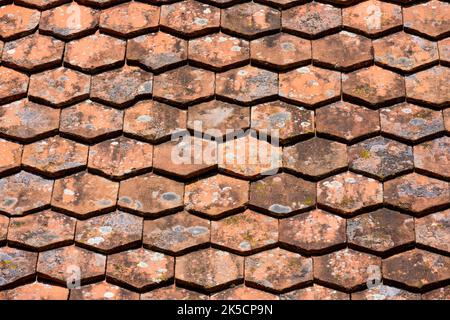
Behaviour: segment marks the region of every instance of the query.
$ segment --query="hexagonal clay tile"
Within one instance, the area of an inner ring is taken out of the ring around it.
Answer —
[[[6,43],[3,50],[2,60],[4,64],[27,71],[37,71],[57,65],[61,62],[64,49],[64,44],[63,42],[53,38],[36,33],[34,34],[18,40]]]
[[[186,126],[186,111],[175,108],[153,100],[147,100],[136,103],[133,107],[129,108],[125,111],[124,124],[124,132],[131,135],[147,140],[153,143],[158,143],[172,135],[183,131]]]
[[[231,253],[215,249],[209,248],[202,250],[196,251],[180,257],[176,258],[175,273],[176,281],[180,283],[188,284],[205,290],[209,292],[213,292],[226,287],[232,284],[238,283],[242,281],[244,277],[244,258]]]
[[[74,68],[87,72],[95,72],[100,70],[113,67],[122,64],[125,57],[126,42],[122,40],[98,33],[88,36],[78,40],[74,40],[66,44],[64,63]]]
[[[378,111],[373,110],[346,102],[340,101],[316,110],[316,130],[321,133],[345,140],[350,141],[378,132],[380,129],[380,123]]]
[[[420,294],[411,293],[407,291],[393,287],[383,285],[379,285],[357,293],[351,293],[352,300],[420,300]]]
[[[272,144],[264,140],[259,140],[251,133],[237,139],[229,140],[224,143],[219,144],[218,149],[218,159],[219,169],[239,177],[247,179],[253,179],[262,176],[275,174],[282,165],[282,148]]]
[[[86,166],[88,154],[88,146],[87,146],[56,136],[33,143],[25,146],[22,157],[22,164],[26,167],[34,169],[47,176],[58,176],[66,173],[69,171]]]
[[[185,208],[188,210],[205,214],[209,216],[217,217],[227,213],[233,212],[243,207],[248,201],[249,182],[218,174],[217,175],[197,181],[193,183],[186,185],[184,198]]]
[[[373,270],[381,270],[381,258],[369,254],[358,252],[347,248],[329,254],[317,257],[313,257],[314,261],[314,278],[322,282],[332,285],[338,286],[348,291],[353,291],[364,286],[372,274]]]
[[[211,242],[216,245],[220,246],[239,253],[249,253],[256,250],[260,250],[265,247],[274,245],[278,240],[278,220],[249,210],[244,212],[218,221],[211,221]]]
[[[174,258],[158,252],[154,252],[140,247],[139,249],[131,250],[119,253],[109,256],[107,265],[106,274],[108,281],[112,281],[135,290],[144,291],[153,287],[160,286],[170,281],[174,276]]]
[[[211,296],[211,300],[278,300],[278,296],[263,291],[254,289],[243,285],[240,285],[217,293]]]
[[[17,0],[17,3],[20,4],[42,10],[48,9],[59,5],[67,2],[69,0]]]
[[[0,38],[5,39],[18,38],[24,35],[31,33],[35,30],[39,23],[40,17],[41,15],[39,11],[26,8],[18,6],[13,4],[0,7]]]
[[[430,37],[435,38],[448,36],[450,29],[450,22],[448,18],[450,14],[450,4],[441,1],[433,0],[426,3],[419,4],[405,8],[403,12],[404,28],[409,31]]]
[[[0,138],[0,148],[3,152],[2,157],[0,160],[0,173],[4,174],[5,173],[20,167],[23,147],[19,144],[14,143]]]
[[[176,104],[181,104],[192,103],[209,97],[214,94],[214,86],[215,82],[214,77],[214,73],[209,71],[188,66],[184,66],[158,75],[154,77],[154,84],[153,95],[166,101],[169,101]]]
[[[364,141],[349,147],[348,151],[349,163],[349,168],[358,172],[368,173],[370,175],[383,180],[394,175],[396,175],[414,168],[412,147],[403,144],[398,142],[384,137],[379,136]]]
[[[341,75],[339,72],[322,69],[312,66],[305,66],[279,75],[279,94],[281,97],[308,105],[312,105],[323,104],[338,99],[341,93]]]
[[[131,174],[135,174],[152,167],[153,145],[124,137],[120,137],[115,139],[102,142],[91,147],[90,146],[88,168],[98,171],[110,177],[117,179],[121,179]]]
[[[4,212],[13,216],[18,215],[22,215],[38,209],[48,205],[50,202],[53,186],[53,181],[44,179],[40,177],[24,171],[21,171],[20,173],[0,179],[0,212]]]
[[[29,80],[28,76],[24,74],[11,69],[0,66],[0,103],[4,103],[23,98],[26,94],[28,87]]]
[[[137,2],[129,2],[102,11],[99,24],[101,30],[114,35],[128,37],[154,30],[158,28],[159,17],[160,13],[160,8],[158,7]]]
[[[281,69],[285,69],[302,65],[309,64],[311,60],[311,42],[286,33],[279,33],[277,34],[254,40],[251,43],[251,53],[252,61],[275,68]]]
[[[365,177],[351,172],[345,172],[321,181],[318,183],[317,192],[317,201],[319,204],[343,214],[352,214],[361,209],[378,205],[383,202],[383,191],[382,184],[374,179]]]
[[[389,3],[382,2],[375,0],[370,0],[342,9],[343,19],[343,25],[352,30],[357,30],[362,32],[371,36],[378,36],[386,32],[391,31],[394,29],[401,29],[402,25],[402,10],[401,6]]]
[[[330,5],[316,2],[312,2],[283,11],[282,22],[282,28],[306,37],[317,37],[326,33],[330,33],[341,27],[342,22],[341,9]]]
[[[68,246],[48,251],[42,252],[39,255],[37,266],[38,277],[52,280],[65,285],[70,283],[74,280],[79,280],[83,283],[89,281],[93,281],[97,279],[101,279],[105,275],[106,257],[103,255],[99,254],[74,246]]]
[[[97,212],[103,212],[108,210],[115,206],[119,187],[119,184],[98,176],[85,172],[81,172],[70,176],[56,180],[54,186],[54,190],[52,200],[52,206],[78,217],[87,217]]]
[[[61,115],[60,131],[87,142],[99,139],[117,133],[122,130],[123,112],[88,100],[62,110]]]
[[[263,288],[266,290],[276,292],[283,292],[288,291],[300,285],[312,282],[313,278],[313,262],[311,258],[307,258],[295,253],[290,252],[279,248],[269,250],[255,254],[247,258],[245,262],[245,272],[246,284],[259,288]]]
[[[405,96],[405,85],[403,77],[393,72],[381,68],[377,66],[372,66],[367,68],[361,69],[342,76],[342,88],[344,96],[355,99],[361,102],[364,102],[372,106],[383,103],[386,104],[399,100]]]
[[[108,214],[82,221],[77,221],[77,228],[75,240],[78,244],[86,247],[92,250],[97,250],[103,253],[112,253],[132,246],[140,242],[142,238],[143,220],[142,218],[123,212],[118,211],[113,213]]]
[[[178,38],[163,32],[158,32],[140,36],[127,41],[127,62],[136,63],[148,68],[153,71],[158,71],[164,68],[178,64],[187,58],[188,47],[187,46],[187,41]]]
[[[416,70],[427,66],[438,61],[439,57],[437,43],[429,41],[413,35],[407,34],[403,32],[400,32],[395,34],[379,39],[373,41],[374,52],[375,58],[375,62],[383,66],[394,69],[401,72],[412,72]]]
[[[278,93],[278,79],[277,74],[266,70],[260,69],[259,69],[249,65],[238,69],[233,69],[223,73],[216,74],[216,94],[223,97],[246,104],[253,103],[274,96]]]
[[[34,103],[24,99],[23,100],[12,102],[12,103],[0,106],[0,133],[4,136],[11,137],[23,141],[33,140],[57,130],[59,125],[60,111],[58,110]],[[40,123],[37,127],[36,123]]]
[[[58,107],[64,106],[78,101],[83,100],[89,96],[90,84],[91,81],[90,76],[84,74],[61,66],[60,68],[54,69],[36,74],[33,74],[30,78],[29,96],[38,100],[52,105]]]
[[[257,3],[250,2],[248,3],[239,4],[222,11],[221,24],[222,29],[234,34],[237,34],[242,37],[249,39],[257,37],[279,29],[281,24],[281,15],[280,11],[274,9]]]
[[[296,144],[283,149],[283,166],[289,169],[311,177],[320,177],[347,167],[347,146],[338,142],[315,137],[313,138]]]
[[[435,174],[439,176],[450,177],[450,137],[442,137],[431,141],[425,142],[419,145],[414,146],[414,164],[416,168]]]
[[[384,201],[387,203],[402,209],[411,211],[418,214],[431,209],[445,205],[450,197],[450,192],[449,183],[415,173],[411,173],[389,181],[384,183]]]
[[[85,6],[81,6],[74,2],[69,3],[47,11],[43,11],[39,25],[40,33],[49,34],[65,40],[69,40],[93,32],[98,25],[99,19],[99,12],[96,10]],[[80,19],[74,19],[74,13],[79,14]]]
[[[280,297],[281,300],[349,300],[350,298],[348,294],[338,291],[329,288],[314,284],[312,286],[301,289],[296,290],[282,295]]]
[[[153,77],[151,73],[146,72],[137,67],[124,66],[123,68],[110,71],[96,75],[92,77],[91,94],[92,99],[119,107],[123,107],[129,105],[134,100],[140,97],[146,96],[150,96],[152,92],[152,81]]]
[[[384,108],[380,110],[380,118],[382,131],[397,138],[404,140],[418,141],[426,137],[437,133],[444,130],[444,126],[440,112],[407,103],[402,103],[389,108]]]
[[[34,276],[36,269],[37,253],[30,252],[24,251],[9,247],[2,247],[0,250],[0,288],[9,287],[7,286],[14,285],[16,282],[25,280]]]
[[[225,68],[229,68],[246,62],[250,57],[250,50],[248,41],[230,36],[222,33],[217,33],[200,38],[194,39],[189,41],[189,58],[201,65],[207,66],[217,71]]]
[[[183,183],[177,182],[151,173],[126,180],[121,182],[118,203],[120,207],[143,213],[149,215],[155,215],[160,213],[173,211],[182,207],[183,203],[184,186]]]
[[[440,106],[448,105],[450,101],[450,91],[448,88],[448,84],[450,81],[450,68],[442,66],[436,66],[431,68],[406,77],[405,76],[406,90],[406,95],[408,100]]]
[[[313,60],[316,64],[334,68],[339,70],[346,71],[353,70],[369,64],[373,60],[372,45],[371,40],[363,36],[345,31],[341,31],[340,33],[335,34],[313,41],[312,44]]]
[[[250,108],[240,106],[217,100],[214,100],[189,107],[188,112],[187,127],[192,130],[205,133],[205,134],[216,138],[216,140],[220,140],[223,136],[232,134],[250,127]]]
[[[446,287],[441,288],[425,293],[427,294],[422,294],[422,300],[449,300],[450,298],[450,286],[446,286]]]
[[[152,249],[161,250],[170,254],[180,254],[204,244],[208,243],[210,239],[210,221],[198,217],[184,211],[179,213],[178,213],[153,220],[146,220],[144,223],[143,242],[145,247]]]
[[[103,282],[93,284],[81,287],[76,289],[72,289],[70,293],[70,300],[139,300],[139,294],[122,288],[117,286],[103,281]]]
[[[206,140],[188,135],[184,135],[183,138],[178,141],[172,140],[154,147],[153,167],[159,171],[179,177],[189,178],[197,176],[214,168],[217,166],[217,144],[210,140]]]
[[[142,296],[139,298],[142,300],[209,300],[209,296],[192,291],[177,287],[173,285],[165,287],[156,289],[140,295]]]
[[[448,108],[442,111],[444,120],[445,131],[450,132],[450,108]]]
[[[414,233],[414,220],[411,216],[404,215],[388,209],[383,208],[373,212],[361,215],[351,219],[347,220],[347,238],[349,242],[359,247],[366,248],[377,253],[381,253],[396,247],[415,242]]]
[[[36,282],[27,284],[0,293],[0,298],[7,300],[67,300],[69,293],[68,289],[57,286]],[[2,297],[2,293],[5,295]]]
[[[220,23],[220,9],[210,5],[191,0],[188,0],[172,4],[164,5],[161,8],[160,25],[164,28],[181,34],[187,36],[194,36],[204,34],[219,29]]]
[[[0,215],[0,244],[2,244],[6,241],[7,237],[9,222],[10,222],[8,218],[2,215]]]
[[[440,63],[445,65],[450,66],[450,36],[449,38],[443,39],[443,40],[438,42],[438,46],[440,59]]]
[[[450,257],[448,257],[425,251],[420,249],[414,249],[409,251],[401,253],[383,260],[383,278],[396,283],[401,283],[409,287],[420,289],[428,286],[434,283],[450,279]],[[403,267],[405,266],[410,266],[407,268]]]
[[[79,0],[80,3],[89,6],[102,8],[109,7],[117,3],[124,2],[121,0]]]
[[[324,249],[338,245],[346,242],[346,233],[345,235],[346,224],[345,219],[335,215],[330,214],[321,210],[317,209],[304,214],[300,214],[290,218],[280,220],[280,242],[293,247],[301,249],[308,252],[319,252]]]
[[[288,142],[289,140],[294,139],[302,135],[311,135],[314,131],[314,112],[309,110],[280,101],[270,102],[252,107],[251,118],[251,127],[261,132],[265,132],[273,137],[278,136],[282,143]]]
[[[416,239],[416,243],[444,251],[450,252],[450,210],[446,210],[441,212],[435,213],[415,220],[416,224],[415,227]]]
[[[316,191],[315,183],[309,182],[286,173],[280,173],[251,183],[250,190],[250,205],[254,206],[261,210],[267,211],[278,216],[283,216],[303,210],[315,205]]]
[[[8,235],[8,242],[15,245],[24,247],[28,249],[42,251],[59,246],[69,244],[73,241],[75,231],[76,219],[51,211],[45,211],[18,218],[12,218],[10,223]]]

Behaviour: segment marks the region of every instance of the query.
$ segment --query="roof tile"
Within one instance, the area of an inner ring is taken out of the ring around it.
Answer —
[[[163,213],[173,211],[182,207],[183,203],[184,186],[183,183],[177,182],[164,177],[150,173],[126,180],[125,180],[120,183],[120,190],[118,200],[119,207],[152,216]]]
[[[307,258],[295,253],[278,248],[273,249],[258,253],[246,258],[246,267],[245,271],[246,283],[250,284],[254,286],[275,292],[283,292],[288,291],[298,286],[312,282],[313,276],[313,263],[312,258]]]
[[[19,216],[49,205],[52,194],[53,186],[53,181],[45,179],[25,171],[22,171],[17,174],[0,179],[0,212],[4,212],[13,216]]]
[[[86,166],[88,155],[88,146],[87,146],[56,136],[43,140],[24,146],[22,158],[22,163],[25,167],[39,171],[43,175],[54,177],[63,175],[71,171],[80,169]]]
[[[20,168],[22,153],[23,149],[22,145],[5,140],[0,138],[0,150],[5,151],[0,160],[0,173],[4,174],[6,172],[10,172],[13,170]]]
[[[342,244],[346,242],[345,227],[345,219],[335,215],[330,214],[319,209],[318,209],[289,218],[280,221],[280,234],[279,241],[289,246],[311,253],[316,253],[328,248]]]
[[[450,5],[442,1],[433,0],[426,3],[420,3],[403,9],[404,26],[406,30],[434,38],[449,36],[450,28],[450,23],[447,17],[450,15]]]
[[[176,259],[175,274],[177,282],[190,285],[210,292],[213,292],[235,283],[241,282],[244,277],[244,258],[231,253],[215,249],[209,248],[187,254]]]
[[[51,285],[38,282],[32,283],[17,287],[0,293],[0,298],[2,298],[2,294],[4,294],[6,300],[67,300],[69,294],[69,290],[65,288],[58,286]]]
[[[450,226],[448,222],[450,221],[450,209],[444,211],[432,214],[415,220],[415,224],[416,242],[429,247],[438,249],[443,251],[450,252]]]
[[[278,296],[269,293],[246,286],[240,285],[241,286],[236,286],[232,288],[224,290],[211,296],[211,300],[278,300]]]
[[[210,241],[210,223],[208,220],[197,217],[184,211],[178,213],[153,220],[146,220],[144,223],[143,241],[145,247],[156,250],[167,252],[170,254],[180,254],[192,249],[199,247],[206,244]]]
[[[280,297],[281,300],[348,300],[350,299],[349,295],[339,291],[334,290],[329,288],[314,284],[313,286],[308,287],[301,289],[295,290],[285,294],[282,294]]]
[[[173,286],[166,287],[160,288],[141,294],[141,300],[207,300],[210,298],[206,295],[202,294],[182,288],[177,287]]]
[[[71,243],[74,237],[76,221],[74,218],[68,217],[62,214],[51,211],[44,211],[23,217],[12,218],[10,222],[8,237],[8,242],[28,249],[41,251]]]
[[[248,39],[258,37],[280,28],[281,24],[281,15],[280,11],[274,9],[257,3],[250,2],[248,3],[239,4],[222,11],[221,24],[222,29]]]
[[[310,182],[286,173],[279,173],[251,183],[250,190],[250,205],[259,209],[278,216],[284,216],[303,211],[315,205],[316,199],[316,187],[315,183]]]
[[[36,270],[37,253],[30,252],[17,249],[9,247],[2,247],[0,250],[0,280],[0,288],[4,288],[15,284],[21,281],[32,278],[35,274]]]
[[[8,39],[17,38],[33,32],[38,26],[41,15],[39,11],[11,4],[0,7],[0,38],[8,40]]]
[[[442,137],[414,146],[414,164],[416,168],[430,173],[439,176],[450,178],[450,137]]]
[[[239,253],[249,253],[256,250],[262,250],[268,246],[275,245],[278,240],[278,220],[249,210],[244,212],[218,221],[211,221],[211,242],[216,245],[220,246]]]
[[[76,243],[85,247],[93,251],[99,251],[103,253],[110,253],[125,249],[139,243],[142,239],[143,219],[128,213],[118,211],[110,214],[103,215],[86,220],[78,221],[75,239]]]
[[[28,87],[29,80],[28,76],[20,72],[7,68],[3,66],[0,66],[0,103],[4,103],[20,99],[25,97]]]
[[[104,282],[100,282],[94,284],[83,286],[79,288],[71,290],[70,295],[70,300],[139,300],[139,294],[122,288],[115,285]]]
[[[369,289],[359,292],[351,294],[353,300],[420,300],[420,294],[411,293],[407,291],[393,287],[383,285],[379,285]]]

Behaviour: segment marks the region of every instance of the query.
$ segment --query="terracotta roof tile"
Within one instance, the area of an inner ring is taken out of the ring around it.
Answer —
[[[37,269],[38,275],[43,278],[55,281],[61,284],[65,285],[74,279],[74,274],[77,274],[80,278],[81,282],[95,281],[103,278],[105,273],[106,256],[74,246],[69,246],[42,252],[39,255]]]
[[[22,37],[23,36],[32,33],[38,26],[41,14],[39,11],[11,4],[4,6],[0,7],[0,38],[8,40],[9,39]]]
[[[280,299],[285,300],[348,300],[350,299],[349,295],[339,291],[318,285],[314,284],[315,285],[301,289],[295,290],[280,296]]]
[[[88,155],[88,146],[83,145],[67,139],[55,136],[25,146],[22,155],[22,165],[31,170],[35,170],[44,175],[53,177],[63,175],[86,167]]]
[[[173,286],[166,287],[160,288],[141,294],[141,300],[207,300],[210,298],[206,295],[202,294],[182,288],[180,288]]]
[[[107,265],[106,274],[107,279],[116,283],[139,291],[143,291],[157,286],[161,286],[165,283],[169,282],[174,276],[174,258],[158,252],[154,252],[143,248],[117,253],[109,256]]]
[[[72,243],[75,232],[76,219],[66,216],[62,214],[47,210],[45,211],[29,215],[24,217],[12,218],[10,221],[8,236],[8,243],[23,247],[32,250],[44,251],[56,247]]]
[[[184,255],[176,259],[175,274],[177,282],[196,287],[205,290],[209,292],[213,292],[226,287],[232,284],[241,282],[244,277],[244,258],[228,252],[210,248],[208,248]]]
[[[370,0],[359,3],[353,6],[347,7],[342,10],[343,24],[346,28],[364,33],[373,36],[378,36],[386,32],[399,29],[402,27],[402,10],[401,6],[376,0]]]
[[[70,300],[139,300],[139,294],[106,282],[100,282],[94,284],[83,286],[77,289],[70,290]]]
[[[99,251],[103,253],[110,253],[119,251],[139,243],[142,238],[143,219],[128,213],[117,211],[118,212],[111,213],[86,220],[78,222],[75,239],[76,243],[94,251]]]
[[[211,221],[211,243],[239,253],[248,253],[275,245],[278,240],[278,223],[277,219],[260,214],[250,210],[246,210],[245,212],[228,217],[219,221]]]
[[[41,19],[39,23],[39,29],[41,33],[48,34],[66,40],[74,39],[93,32],[97,28],[99,21],[99,12],[95,9],[84,6],[82,6],[75,2],[73,2],[48,10],[42,12]],[[79,13],[80,20],[74,21],[73,16],[74,12]]]
[[[246,283],[253,286],[275,292],[283,292],[288,291],[300,285],[304,285],[311,282],[313,278],[313,262],[311,258],[307,258],[295,253],[278,248],[274,248],[251,256],[246,259],[246,266],[245,271]]]
[[[449,174],[450,93],[448,89],[450,60],[449,2],[445,0],[332,0],[318,1],[282,0],[160,0],[148,1],[112,0],[0,0],[0,299],[21,299],[240,300],[244,299],[385,300],[449,299]]]
[[[170,254],[181,254],[185,252],[207,244],[210,240],[210,222],[207,220],[183,211],[178,213],[153,220],[147,220],[144,222],[143,241],[144,246],[152,249],[167,252]]]
[[[12,67],[26,71],[36,71],[57,66],[61,63],[64,49],[64,43],[54,38],[36,33],[35,34],[13,41],[6,43],[3,50],[2,60],[4,64]]]

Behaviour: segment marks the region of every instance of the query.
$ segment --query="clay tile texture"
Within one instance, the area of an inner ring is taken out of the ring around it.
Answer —
[[[0,300],[421,300],[450,300],[450,4],[445,0],[301,0],[164,0],[144,1],[122,0],[0,0]]]

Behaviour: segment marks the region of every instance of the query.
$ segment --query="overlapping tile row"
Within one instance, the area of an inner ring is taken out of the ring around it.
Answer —
[[[450,299],[450,19],[450,5],[443,1],[359,1],[329,0],[322,2],[263,0],[252,2],[229,0],[188,1],[45,0],[0,0],[0,299]],[[174,149],[186,152],[189,163],[174,162]],[[258,146],[256,161],[245,151]],[[189,135],[187,139],[171,140],[171,135]]]

